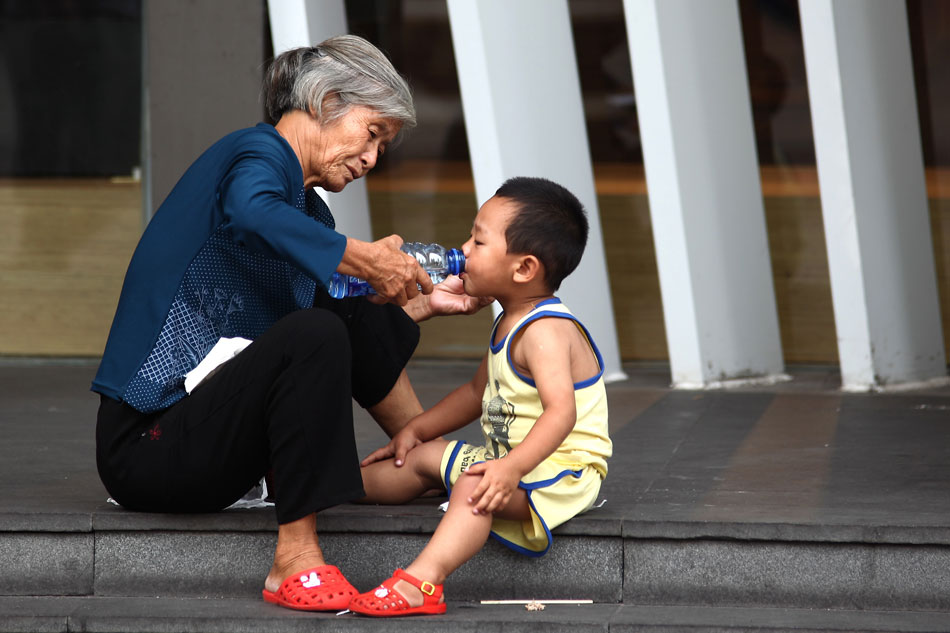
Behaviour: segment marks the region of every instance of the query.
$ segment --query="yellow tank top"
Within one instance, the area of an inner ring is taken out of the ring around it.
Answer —
[[[574,385],[577,410],[577,418],[574,428],[557,450],[546,461],[561,465],[570,470],[591,466],[604,478],[607,473],[607,460],[612,452],[612,445],[608,435],[608,417],[606,393],[603,381],[604,365],[603,358],[587,330],[557,297],[542,302],[515,324],[502,342],[494,344],[496,330],[501,317],[496,320],[491,332],[487,384],[483,395],[481,424],[486,443],[487,457],[496,459],[504,456],[522,441],[543,411],[539,395],[533,380],[517,372],[511,363],[510,344],[520,330],[539,318],[555,317],[571,319],[584,335],[597,359],[599,370],[597,374]],[[526,483],[535,482],[549,473],[549,469],[537,468],[521,480]]]

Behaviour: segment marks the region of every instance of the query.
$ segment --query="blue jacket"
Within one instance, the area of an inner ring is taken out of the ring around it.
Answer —
[[[215,143],[191,165],[149,222],[130,262],[106,347],[92,390],[147,412],[165,408],[184,397],[183,378],[201,359],[220,337],[242,336],[253,340],[280,318],[294,310],[311,306],[318,284],[325,287],[342,258],[347,238],[316,219],[317,215],[329,216],[327,208],[312,190],[305,196],[301,167],[291,147],[271,125],[261,124],[235,132]]]

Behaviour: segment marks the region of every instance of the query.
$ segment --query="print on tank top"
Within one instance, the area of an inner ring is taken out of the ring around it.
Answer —
[[[495,379],[494,384],[495,394],[488,403],[486,407],[486,414],[492,430],[488,433],[493,449],[492,459],[499,459],[507,455],[511,448],[509,440],[509,429],[515,419],[514,406],[502,398],[499,392],[499,382]]]

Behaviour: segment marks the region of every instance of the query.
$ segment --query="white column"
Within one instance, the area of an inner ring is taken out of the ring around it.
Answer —
[[[738,11],[736,0],[624,0],[624,4],[664,314],[674,386],[686,388],[709,387],[736,380],[768,381],[784,378],[781,347]]]
[[[622,372],[593,176],[567,4],[565,0],[447,0],[478,204],[484,203],[507,178],[518,176],[545,177],[566,187],[576,195],[588,211],[590,235],[583,259],[575,272],[564,281],[558,294],[591,332],[605,359],[607,380],[626,378]]]
[[[943,343],[905,4],[886,0],[802,0],[800,7],[806,66],[843,387],[848,390],[864,390],[939,379],[947,375]]]
[[[268,0],[268,9],[275,55],[290,48],[316,45],[330,37],[347,33],[348,29],[343,0]],[[328,192],[319,187],[315,188],[331,209],[339,232],[354,238],[368,241],[372,239],[368,197],[365,180],[361,179],[351,183],[339,193]]]

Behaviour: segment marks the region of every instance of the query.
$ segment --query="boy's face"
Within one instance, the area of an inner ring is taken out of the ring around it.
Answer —
[[[505,294],[505,290],[510,287],[515,257],[507,254],[507,243],[505,234],[510,218],[516,209],[511,201],[505,198],[493,197],[482,205],[475,219],[470,238],[463,244],[462,249],[466,259],[464,272],[461,276],[466,294],[473,296],[497,296]]]

